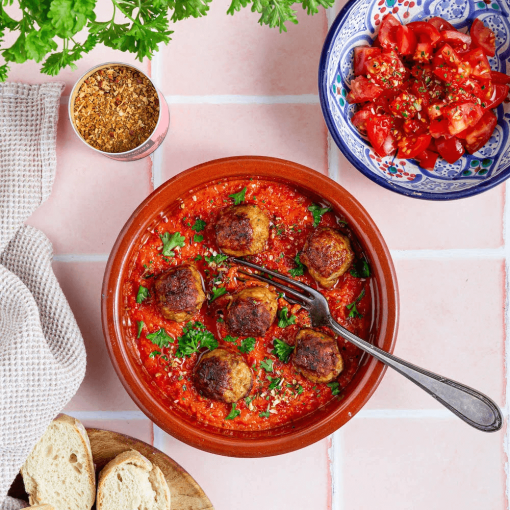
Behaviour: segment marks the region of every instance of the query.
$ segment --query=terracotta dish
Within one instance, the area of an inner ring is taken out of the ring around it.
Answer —
[[[355,415],[369,399],[381,380],[385,370],[384,365],[369,357],[362,357],[355,375],[343,390],[340,398],[333,398],[309,413],[287,423],[261,430],[238,430],[229,423],[227,427],[219,427],[196,419],[164,395],[159,389],[142,361],[137,345],[136,329],[129,315],[129,307],[125,298],[125,287],[138,252],[171,209],[179,201],[188,201],[206,187],[241,179],[259,179],[289,186],[318,203],[332,207],[334,214],[345,220],[370,263],[370,295],[372,299],[372,321],[366,339],[386,351],[393,352],[398,323],[398,292],[395,272],[388,249],[379,231],[365,210],[347,191],[330,179],[306,167],[287,161],[263,157],[236,157],[209,162],[186,171],[173,178],[152,193],[136,210],[123,228],[110,255],[105,274],[102,293],[102,323],[108,350],[118,376],[133,399],[148,417],[169,434],[195,447],[217,454],[242,457],[260,457],[286,453],[309,445],[331,434]]]

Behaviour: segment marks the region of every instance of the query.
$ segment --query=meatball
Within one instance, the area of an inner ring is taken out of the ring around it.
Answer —
[[[263,337],[275,319],[277,311],[277,296],[267,288],[258,286],[244,289],[234,295],[225,313],[225,323],[229,332],[233,335]]]
[[[300,261],[307,266],[311,276],[324,288],[329,288],[334,286],[338,280],[349,268],[354,259],[354,254],[349,239],[332,228],[324,227],[315,229],[313,233],[308,237],[300,257]]]
[[[218,400],[228,403],[233,403],[238,401],[248,395],[251,390],[253,383],[252,373],[249,367],[239,354],[233,353],[221,348],[218,348],[203,355],[200,361],[196,367],[193,376],[193,381],[197,390],[206,397],[211,399]]]
[[[315,383],[327,383],[332,381],[340,374],[343,369],[343,360],[339,351],[338,345],[336,340],[329,336],[311,329],[301,329],[296,337],[296,345],[292,357],[292,363],[297,371],[309,380]]]
[[[192,265],[185,264],[173,268],[163,273],[156,278],[154,287],[155,291],[157,304],[163,316],[168,319],[178,322],[184,322],[191,319],[200,309],[206,298],[203,288],[201,275],[197,269]]]
[[[269,236],[269,219],[257,206],[245,204],[230,207],[221,211],[215,227],[216,237],[216,242],[221,251],[228,255],[237,256],[253,255],[263,251]]]

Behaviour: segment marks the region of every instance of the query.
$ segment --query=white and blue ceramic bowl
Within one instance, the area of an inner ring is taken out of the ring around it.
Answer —
[[[381,158],[374,153],[366,139],[361,136],[350,120],[357,106],[347,104],[346,97],[353,74],[353,47],[372,43],[376,36],[380,22],[386,13],[391,12],[403,23],[428,19],[433,16],[439,16],[447,20],[457,28],[469,27],[475,18],[479,18],[496,33],[497,56],[489,59],[492,69],[505,73],[510,69],[510,9],[507,0],[476,1],[472,0],[350,0],[338,15],[329,32],[324,45],[319,68],[319,91],[322,110],[331,135],[340,149],[349,161],[368,178],[387,189],[415,198],[434,200],[451,200],[472,196],[496,186],[510,176],[510,104],[504,103],[497,108],[498,124],[488,144],[473,155],[466,154],[453,165],[439,158],[433,171],[422,169],[415,160],[403,160],[393,157]]]

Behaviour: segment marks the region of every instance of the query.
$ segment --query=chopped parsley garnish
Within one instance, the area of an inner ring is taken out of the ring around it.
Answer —
[[[303,391],[304,391],[302,386],[300,385],[298,385],[297,390],[297,394],[299,395],[303,393]]]
[[[249,407],[249,406],[253,400],[254,398],[254,396],[246,396],[244,400],[247,407]]]
[[[269,418],[270,414],[269,410],[270,408],[270,404],[268,404],[266,411],[259,413],[259,417],[264,418]]]
[[[238,339],[240,337],[235,337],[228,335],[222,339],[227,342],[235,343]]]
[[[202,256],[201,255],[197,255],[194,259],[196,261],[202,260]]]
[[[157,356],[157,355],[161,355],[161,352],[156,350],[154,351],[153,351],[149,354],[149,358],[153,358]]]
[[[273,360],[266,358],[264,360],[260,362],[260,367],[264,369],[267,372],[273,372]]]
[[[219,297],[223,295],[227,292],[225,287],[214,287],[212,290],[213,295],[211,299],[210,298],[210,302],[212,302]]]
[[[144,325],[144,322],[142,321],[138,321],[137,324],[137,338],[140,338]]]
[[[238,205],[243,202],[245,201],[245,196],[247,189],[245,186],[242,190],[237,193],[228,196],[234,200],[234,205]]]
[[[357,311],[357,305],[365,295],[365,289],[363,289],[360,294],[356,299],[355,301],[345,306],[349,310],[350,310],[348,317],[353,318],[361,318],[364,316]]]
[[[175,233],[171,235],[167,232],[162,235],[160,235],[163,245],[162,255],[166,257],[172,257],[176,255],[172,250],[177,247],[183,247],[185,244],[185,237],[181,236],[179,232],[175,232]]]
[[[308,210],[312,213],[314,221],[313,226],[316,227],[318,226],[321,220],[322,216],[326,213],[332,209],[329,207],[323,208],[318,205],[314,204],[311,204],[308,208]]]
[[[268,376],[268,380],[270,381],[270,386],[269,384],[268,390],[271,390],[276,388],[279,386],[281,379],[282,378]]]
[[[136,300],[137,303],[140,304],[146,299],[150,296],[149,290],[146,288],[142,286],[140,286],[137,293]]]
[[[362,260],[357,261],[353,266],[350,272],[351,276],[358,278],[366,278],[370,277],[370,268],[366,260],[362,258]]]
[[[192,225],[192,230],[193,230],[198,233],[199,232],[200,232],[205,229],[206,223],[206,222],[200,219],[196,219],[196,220],[193,226]]]
[[[238,350],[242,353],[248,353],[254,350],[256,343],[256,339],[252,337],[248,337],[243,340],[242,341],[240,346],[238,346]]]
[[[202,235],[195,234],[193,238],[193,241],[196,243],[202,242],[204,240],[204,236]]]
[[[273,341],[274,348],[271,354],[275,354],[283,363],[287,363],[290,356],[295,347],[288,344],[279,339],[275,338]]]
[[[284,306],[280,311],[279,314],[278,327],[283,328],[287,327],[293,324],[295,324],[296,320],[296,316],[294,315],[288,316],[288,307]]]
[[[205,256],[205,260],[208,264],[212,264],[213,263],[219,266],[226,260],[228,259],[228,256],[224,254],[216,254],[218,255],[210,256]]]
[[[154,344],[161,348],[167,347],[169,343],[174,343],[174,339],[168,335],[165,329],[163,328],[154,333],[147,334],[147,338]]]
[[[335,396],[340,394],[341,390],[338,382],[332,382],[327,384],[327,386],[331,389],[332,395],[334,395]]]
[[[233,420],[237,417],[241,415],[241,411],[237,410],[236,407],[236,403],[232,403],[232,408],[228,416],[226,416],[225,420]]]
[[[300,261],[300,254],[298,253],[295,258],[294,260],[297,266],[296,268],[292,269],[289,270],[289,274],[294,277],[303,275],[304,273],[304,266]]]
[[[205,325],[197,321],[193,322],[189,321],[182,330],[183,334],[177,338],[179,346],[175,354],[177,358],[189,357],[201,348],[206,348],[210,350],[213,350],[218,347],[218,342],[212,333],[206,329]]]

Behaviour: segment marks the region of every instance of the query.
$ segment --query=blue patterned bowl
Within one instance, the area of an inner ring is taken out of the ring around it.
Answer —
[[[350,162],[369,179],[388,189],[411,197],[430,200],[449,200],[469,197],[487,190],[502,182],[510,176],[510,148],[509,144],[510,120],[510,104],[504,103],[497,108],[498,124],[488,144],[473,155],[466,154],[453,165],[439,158],[433,171],[422,169],[415,160],[403,160],[393,157],[381,158],[374,153],[366,139],[361,136],[350,121],[356,106],[347,104],[346,97],[353,74],[353,48],[360,45],[372,44],[381,20],[386,13],[391,12],[403,23],[428,19],[433,16],[443,17],[457,28],[469,27],[475,18],[479,18],[496,33],[497,56],[489,59],[492,69],[505,73],[510,62],[510,10],[506,0],[489,0],[485,1],[463,0],[350,0],[338,15],[329,32],[324,45],[319,68],[319,91],[322,110],[331,135],[340,149]]]

